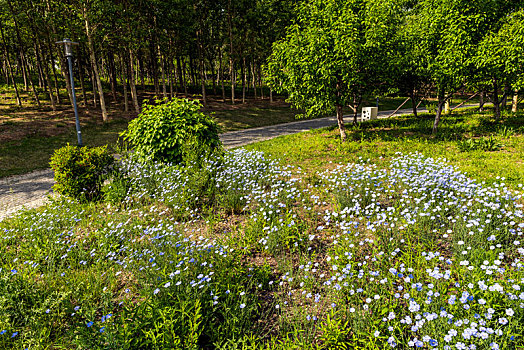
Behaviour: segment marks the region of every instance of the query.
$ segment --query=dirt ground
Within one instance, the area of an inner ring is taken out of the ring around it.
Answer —
[[[42,105],[39,109],[28,95],[22,95],[23,107],[18,107],[11,93],[0,93],[0,143],[20,140],[29,136],[52,137],[68,132],[75,127],[75,119],[73,109],[66,98],[64,91],[62,98],[62,103],[54,112],[48,101],[42,101]],[[286,107],[290,106],[281,98],[277,98],[270,104],[267,95],[263,100],[250,98],[243,104],[241,99],[236,98],[233,106],[230,99],[224,103],[221,96],[209,95],[208,100],[208,107],[204,109],[205,113],[216,113],[220,118],[220,112],[249,110],[255,108],[264,109],[262,108]],[[110,121],[119,120],[130,120],[137,116],[134,111],[124,112],[123,97],[117,95],[118,103],[115,102],[111,94],[107,93],[105,97]],[[82,99],[78,95],[79,105],[78,109],[81,125],[94,124],[102,124],[101,109],[94,107],[92,96],[88,101],[88,106],[84,108]],[[146,100],[155,101],[155,96],[151,93],[142,93],[139,98],[142,102]],[[178,93],[179,98],[186,97]],[[132,106],[130,101],[130,111]]]

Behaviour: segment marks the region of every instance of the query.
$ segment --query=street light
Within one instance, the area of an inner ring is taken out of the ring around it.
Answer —
[[[78,45],[78,42],[73,42],[67,38],[62,41],[56,42],[56,44],[63,44],[65,49],[65,57],[67,58],[69,69],[71,85],[71,89],[73,102],[73,106],[75,115],[77,136],[79,146],[82,146],[82,138],[79,119],[77,106],[75,90],[73,72],[73,67],[72,60],[73,56],[72,49],[72,45]]]

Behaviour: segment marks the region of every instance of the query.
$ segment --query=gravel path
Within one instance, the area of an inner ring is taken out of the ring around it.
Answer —
[[[0,178],[0,220],[11,215],[24,207],[29,208],[34,208],[40,206],[46,202],[48,195],[52,195],[53,173],[51,169],[45,169],[22,175],[13,176],[5,178]],[[279,136],[285,135],[331,126],[336,124],[336,118],[332,117],[298,121],[276,125],[229,132],[219,135],[226,149],[243,146],[247,144],[269,139]],[[401,109],[394,116],[411,114],[412,109]],[[383,111],[378,114],[379,118],[385,118],[393,111]],[[346,122],[352,122],[352,117],[348,116],[344,118]],[[419,109],[420,113],[427,112],[425,109]],[[468,105],[461,108],[471,107],[475,105]]]

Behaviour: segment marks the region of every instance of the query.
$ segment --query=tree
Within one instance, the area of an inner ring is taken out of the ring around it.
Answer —
[[[457,90],[472,84],[476,71],[474,62],[477,49],[485,35],[490,32],[507,10],[505,4],[511,1],[488,0],[480,2],[473,2],[466,0],[422,0],[416,5],[415,10],[416,17],[408,23],[414,41],[417,45],[416,51],[423,53],[423,61],[422,66],[437,92],[438,105],[432,132],[436,134],[444,106]]]
[[[489,81],[492,86],[492,90],[491,101],[494,107],[494,115],[496,119],[500,119],[501,109],[501,104],[512,90],[517,90],[522,89],[524,80],[523,70],[524,66],[522,59],[524,52],[524,10],[519,11],[502,17],[500,28],[487,34],[482,41],[479,46],[474,60],[480,79]],[[501,87],[510,87],[505,89],[501,96],[500,91]]]
[[[289,99],[297,108],[304,109],[307,117],[320,115],[336,111],[338,125],[342,142],[346,139],[342,108],[350,103],[355,109],[354,122],[356,122],[356,111],[361,103],[364,92],[376,88],[388,70],[387,60],[394,38],[399,11],[393,1],[382,0],[378,1],[364,0],[313,0],[303,4],[299,8],[298,18],[294,24],[288,28],[286,37],[274,44],[272,53],[265,68],[268,82],[274,90],[289,92]]]

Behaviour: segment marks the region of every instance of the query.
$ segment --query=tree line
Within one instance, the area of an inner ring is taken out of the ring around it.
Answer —
[[[57,104],[63,103],[59,89],[66,87],[71,100],[71,86],[68,78],[69,74],[62,47],[54,42],[67,38],[80,43],[75,49],[74,73],[80,92],[80,103],[101,108],[103,120],[107,120],[106,98],[121,99],[125,110],[133,109],[139,113],[140,105],[137,91],[145,91],[148,84],[152,84],[156,97],[174,97],[178,92],[187,93],[199,88],[203,104],[207,104],[206,88],[212,89],[213,93],[233,103],[240,98],[244,101],[248,92],[257,96],[264,96],[262,71],[261,67],[270,53],[272,43],[284,35],[285,29],[291,22],[295,1],[291,0],[62,0],[0,0],[0,83],[8,83],[15,91],[17,103],[22,104],[16,81],[23,81],[23,89],[31,93],[36,104],[40,107],[39,91],[46,92],[46,101],[54,110]],[[91,87],[93,99],[89,100],[87,91]],[[111,91],[104,95],[103,87]]]
[[[54,43],[67,37],[81,44],[75,48],[75,74],[82,104],[101,108],[103,120],[107,120],[106,99],[121,100],[124,110],[140,111],[139,93],[149,89],[158,97],[174,97],[178,92],[198,91],[205,106],[208,101],[208,92],[234,103],[249,94],[263,98],[265,85],[278,92],[285,92],[292,103],[310,116],[337,113],[342,139],[344,135],[343,110],[349,108],[356,114],[366,97],[393,93],[411,98],[415,116],[421,100],[431,94],[438,102],[433,131],[436,132],[444,108],[456,91],[467,91],[480,96],[481,102],[490,101],[497,119],[509,98],[517,106],[518,92],[524,85],[523,69],[524,45],[524,1],[520,0],[144,0],[0,0],[0,81],[13,86],[18,104],[22,104],[18,88],[31,92],[37,106],[41,104],[39,92],[44,92],[51,107],[64,102],[59,90],[65,86],[71,100],[71,88],[61,46]]]
[[[342,140],[345,139],[343,108],[351,106],[356,121],[357,111],[364,97],[394,92],[411,98],[415,116],[421,98],[431,93],[438,101],[433,131],[437,131],[443,109],[457,91],[468,91],[480,95],[481,105],[486,101],[491,102],[497,120],[508,98],[513,98],[513,111],[517,109],[518,91],[524,87],[524,2],[520,0],[487,0],[479,1],[457,0],[311,0],[302,3],[298,8],[296,19],[288,29],[285,37],[275,43],[273,52],[265,70],[270,87],[289,92],[289,99],[309,115],[327,111],[336,112]]]

